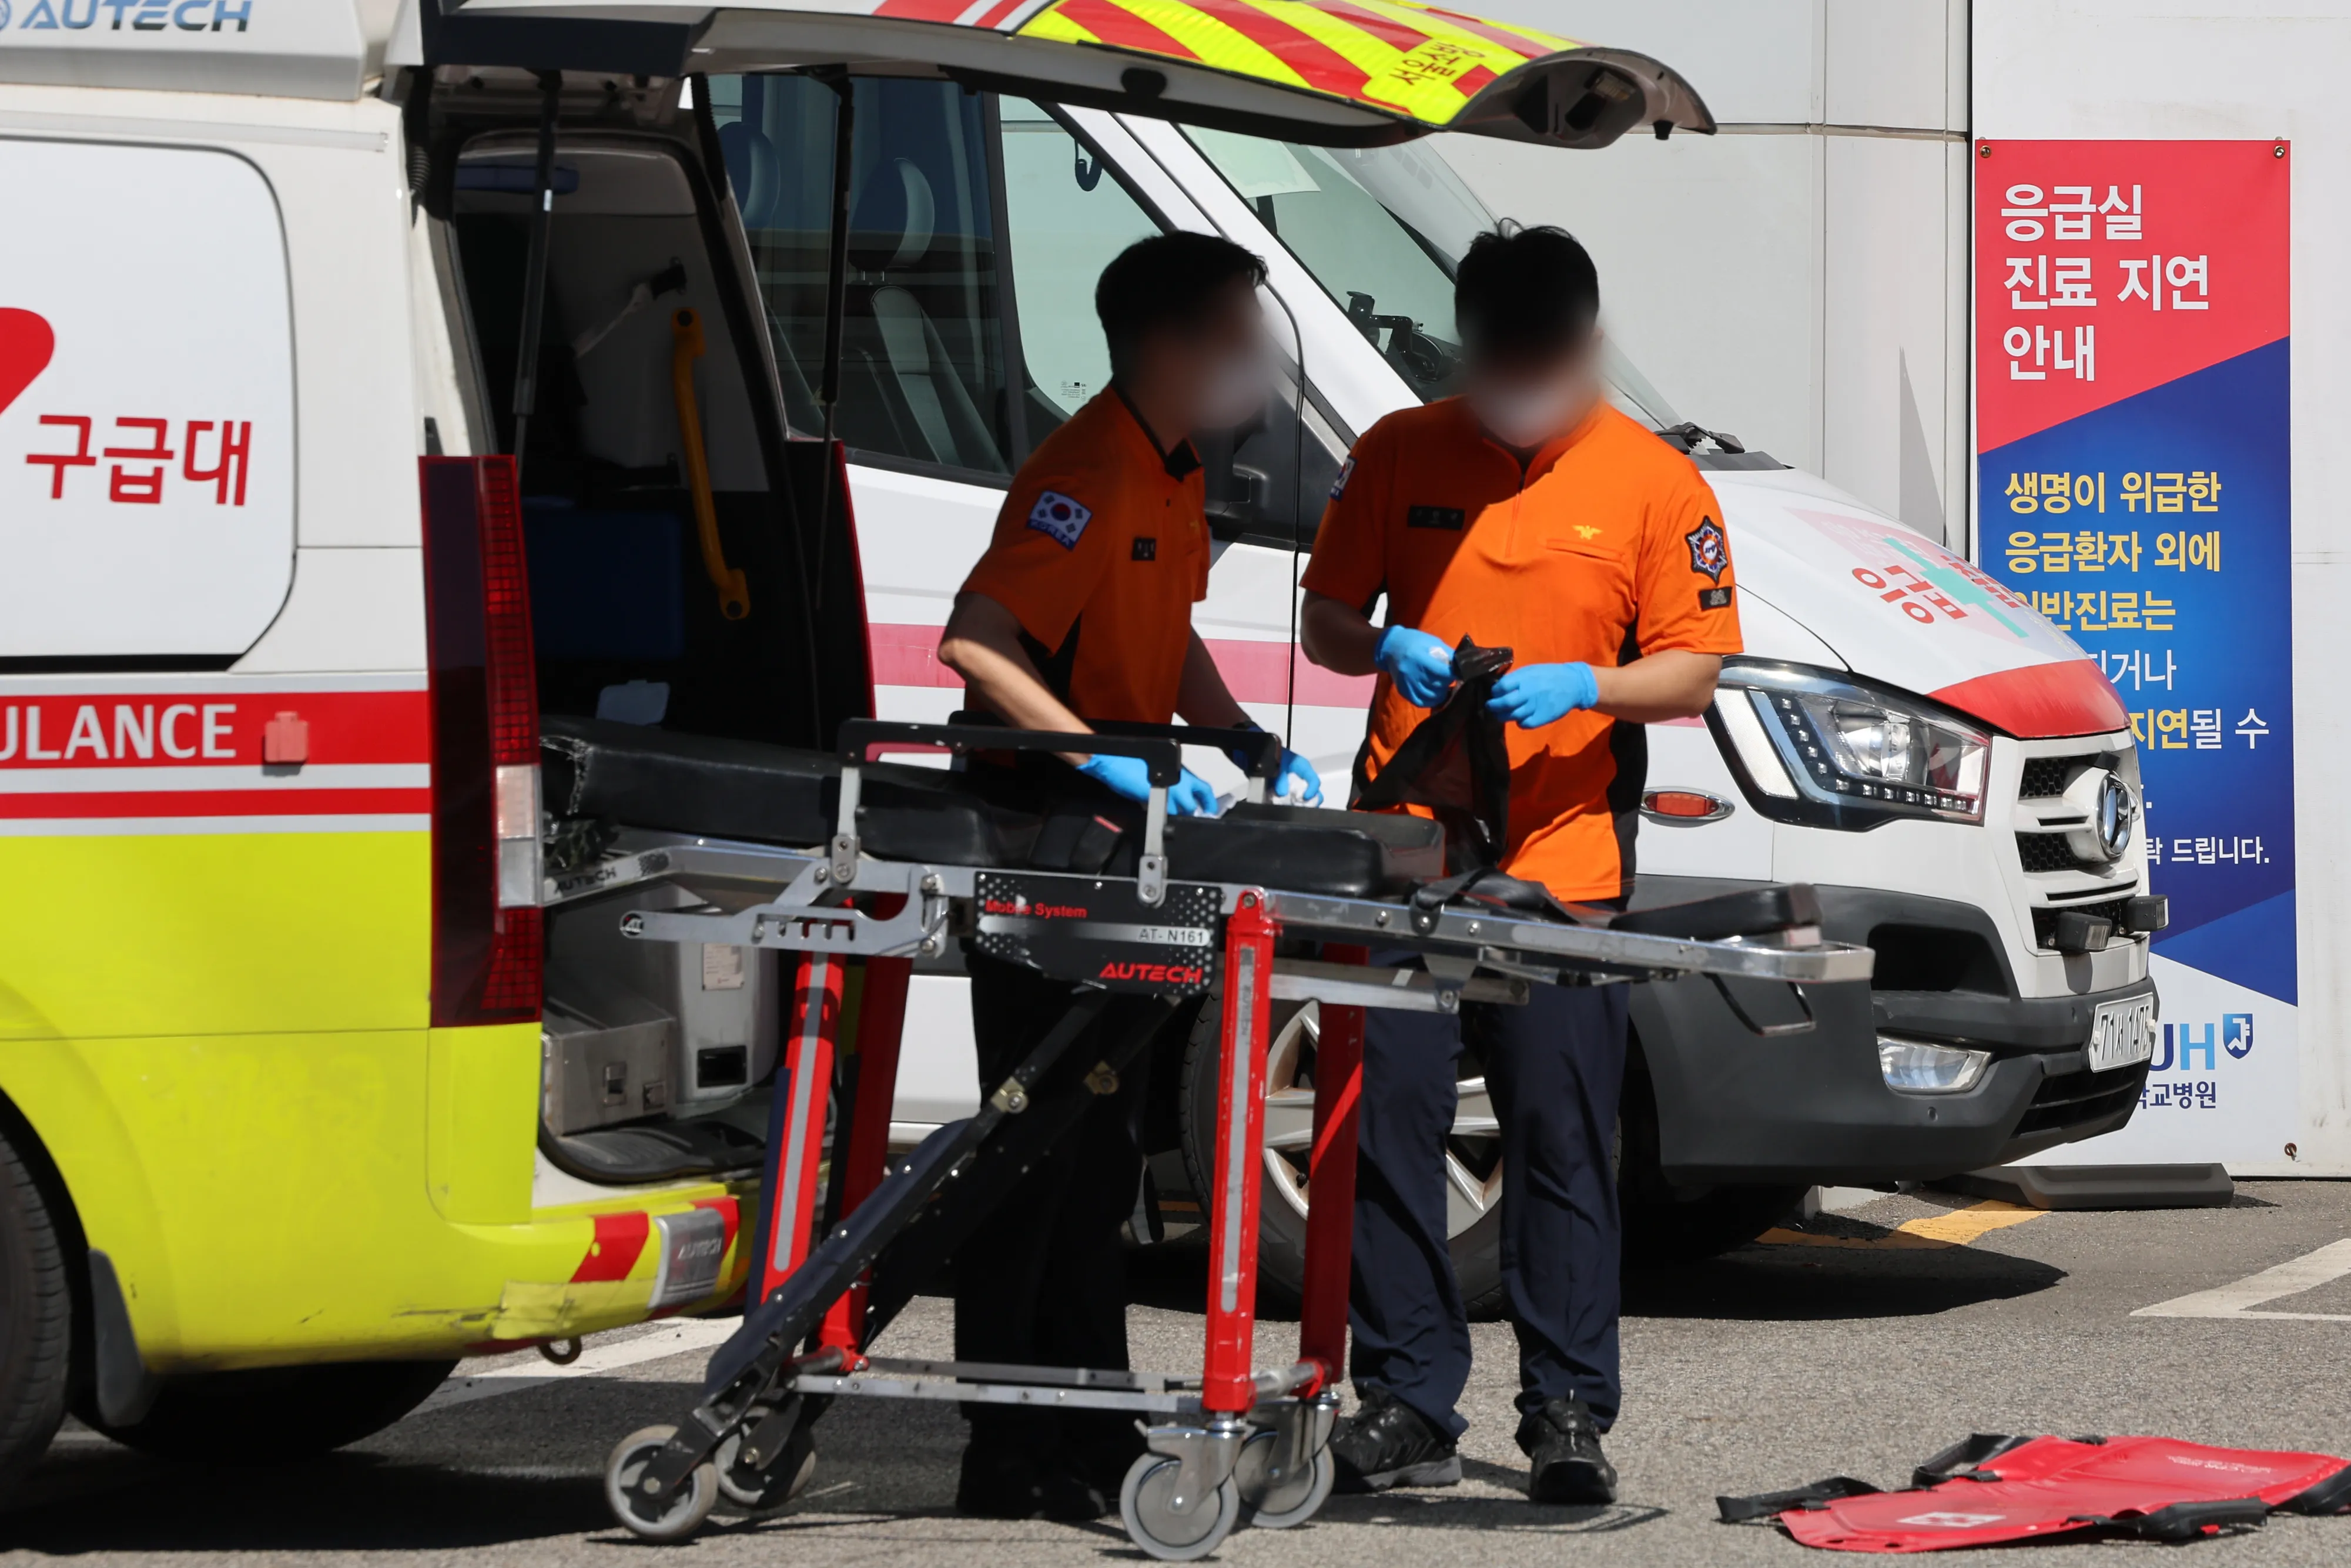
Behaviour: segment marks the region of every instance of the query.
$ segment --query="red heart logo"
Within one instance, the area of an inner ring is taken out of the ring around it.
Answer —
[[[0,412],[5,412],[51,361],[55,344],[54,333],[47,320],[32,311],[0,307]]]

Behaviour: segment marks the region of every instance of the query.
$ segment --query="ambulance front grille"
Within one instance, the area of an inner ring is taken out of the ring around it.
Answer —
[[[2097,759],[2095,755],[2027,758],[2023,760],[2018,790],[2019,800],[2050,798],[2062,795],[2073,774],[2080,768],[2094,764]]]
[[[2070,847],[2065,834],[2018,832],[2015,836],[2022,868],[2028,873],[2078,871],[2105,872],[2110,863],[2103,859],[2085,859],[2075,854]]]
[[[2145,1062],[2099,1072],[2078,1071],[2044,1079],[2012,1135],[2020,1137],[2087,1125],[2114,1115],[2137,1102],[2149,1069]]]

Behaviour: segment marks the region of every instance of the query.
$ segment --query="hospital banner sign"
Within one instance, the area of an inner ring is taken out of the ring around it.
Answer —
[[[2140,1110],[2122,1132],[2042,1156],[2070,1163],[2279,1162],[2295,1134],[2298,1088],[2290,528],[2289,145],[2282,141],[1983,141],[1975,146],[1975,352],[1978,551],[1980,565],[2081,644],[2119,691],[2138,745],[2151,891],[2168,896],[2171,924],[2153,945],[2162,1023]]]

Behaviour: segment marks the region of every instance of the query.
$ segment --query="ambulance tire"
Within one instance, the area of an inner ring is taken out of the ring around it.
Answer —
[[[1646,1072],[1636,1069],[1626,1075],[1619,1111],[1616,1173],[1625,1270],[1666,1269],[1691,1264],[1725,1253],[1763,1234],[1802,1201],[1804,1186],[1728,1184],[1695,1188],[1678,1186],[1667,1179],[1662,1166],[1658,1114],[1653,1086]]]
[[[376,1361],[233,1371],[165,1379],[147,1414],[135,1423],[115,1427],[96,1418],[95,1408],[76,1410],[82,1419],[116,1441],[153,1457],[220,1465],[267,1465],[313,1457],[362,1439],[394,1424],[423,1402],[446,1378],[455,1362]]]
[[[68,1260],[47,1202],[26,1160],[5,1134],[0,1134],[0,1498],[6,1494],[40,1458],[67,1414],[73,1306]]]
[[[1202,1010],[1184,1053],[1176,1097],[1180,1146],[1186,1171],[1205,1224],[1215,1156],[1218,1089],[1220,998]],[[1306,1218],[1295,1181],[1282,1179],[1270,1159],[1260,1179],[1259,1242],[1259,1308],[1270,1303],[1294,1311],[1301,1297],[1305,1271]],[[1449,1250],[1467,1312],[1473,1321],[1495,1321],[1501,1316],[1505,1302],[1500,1273],[1500,1217],[1499,1202],[1489,1202],[1474,1219],[1449,1238]],[[1285,1032],[1296,1025],[1305,1004],[1272,1003],[1269,1031],[1278,1075]],[[1486,1180],[1499,1197],[1499,1165],[1492,1165]]]

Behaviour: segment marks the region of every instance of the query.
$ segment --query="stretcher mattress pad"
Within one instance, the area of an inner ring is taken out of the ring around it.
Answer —
[[[628,827],[801,847],[822,846],[835,831],[841,766],[831,754],[550,714],[541,719],[546,800],[558,817],[600,819]],[[1142,840],[1142,808],[1106,795],[1040,799],[1031,772],[977,767],[967,772],[871,762],[862,768],[857,828],[864,852],[880,859],[926,863],[1132,875]],[[1364,898],[1394,894],[1443,872],[1442,829],[1422,819],[1243,802],[1216,820],[1174,819],[1165,831],[1170,876],[1190,882],[1258,884],[1333,896]]]

